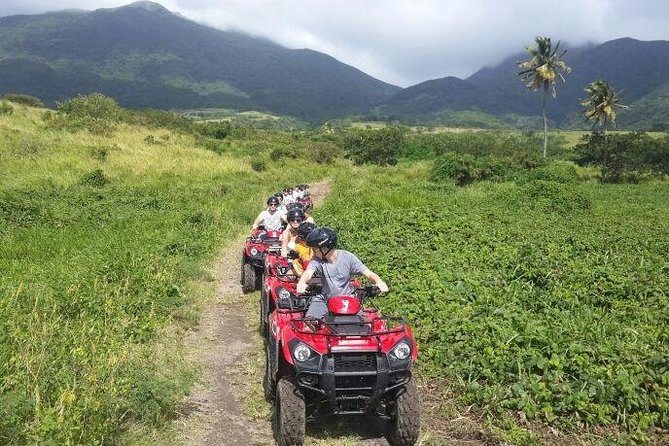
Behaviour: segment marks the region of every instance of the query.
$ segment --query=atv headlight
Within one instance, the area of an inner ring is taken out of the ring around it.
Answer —
[[[402,341],[393,348],[392,353],[397,359],[402,360],[407,359],[411,354],[411,347],[406,341]]]
[[[251,256],[255,256],[260,252],[255,248],[251,248],[250,252],[251,254]]]
[[[278,293],[278,297],[283,300],[283,299],[287,300],[290,299],[291,295],[291,294],[287,289],[283,288],[279,288]]]
[[[293,355],[296,360],[300,362],[303,362],[308,360],[311,356],[311,349],[307,346],[304,344],[300,343],[294,348],[293,353]]]

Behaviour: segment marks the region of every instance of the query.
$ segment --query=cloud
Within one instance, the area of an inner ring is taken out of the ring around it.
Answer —
[[[379,79],[402,86],[451,75],[466,77],[485,65],[492,65],[530,45],[536,35],[545,35],[577,45],[589,42],[599,42],[627,36],[643,40],[669,40],[669,2],[612,0],[509,0],[502,2],[491,0],[298,0],[165,0],[159,2],[172,11],[217,28],[239,30],[268,38],[290,48],[309,48],[326,53]],[[121,0],[62,0],[58,2],[42,0],[3,0],[0,10],[0,16],[21,13],[37,13],[49,10],[72,8],[89,9],[120,6],[129,2]]]

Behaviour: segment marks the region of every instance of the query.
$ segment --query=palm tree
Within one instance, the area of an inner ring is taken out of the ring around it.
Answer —
[[[526,86],[531,92],[542,88],[542,111],[544,130],[543,157],[547,158],[548,127],[546,115],[546,97],[550,91],[554,99],[556,96],[556,81],[557,75],[564,83],[565,79],[560,70],[566,74],[571,73],[571,68],[566,65],[561,59],[566,54],[567,50],[558,53],[560,42],[558,42],[553,49],[550,37],[537,36],[535,39],[536,47],[527,47],[526,50],[533,57],[529,60],[516,62],[517,67],[521,70],[517,74],[523,82],[526,82]]]
[[[604,136],[606,136],[607,129],[607,125],[609,121],[615,126],[616,112],[616,108],[629,108],[626,106],[618,103],[619,99],[619,94],[607,81],[599,79],[588,84],[585,88],[588,98],[581,100],[580,104],[586,108],[584,112],[586,120],[594,120],[593,128],[598,125],[603,129]]]

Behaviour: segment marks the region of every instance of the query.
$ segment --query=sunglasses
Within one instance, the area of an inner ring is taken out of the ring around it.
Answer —
[[[300,223],[304,220],[300,218],[292,218],[287,220],[290,222],[298,222]]]

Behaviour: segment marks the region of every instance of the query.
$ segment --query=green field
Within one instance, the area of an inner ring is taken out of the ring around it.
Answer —
[[[235,154],[220,154],[197,146],[193,136],[164,129],[120,125],[112,137],[97,136],[86,131],[73,132],[47,129],[41,118],[43,111],[14,106],[14,114],[0,116],[0,225],[0,363],[0,444],[84,444],[113,443],[130,424],[158,425],[178,413],[180,400],[196,377],[193,367],[180,361],[178,348],[168,355],[160,354],[155,338],[169,328],[178,339],[166,341],[178,346],[179,332],[197,322],[197,311],[188,282],[206,275],[203,269],[221,247],[247,229],[267,194],[283,186],[285,173],[311,166],[303,179],[310,181],[321,177],[328,168],[298,160],[285,167],[278,162],[257,173],[251,167],[256,151],[263,151],[261,137],[233,144]],[[272,149],[283,145],[275,138]]]
[[[601,184],[593,166],[576,171],[569,160],[572,135],[552,134],[551,156],[563,160],[546,165],[536,159],[539,136],[483,132],[405,134],[397,166],[354,165],[342,156],[358,135],[268,131],[239,127],[216,127],[204,132],[118,123],[110,136],[58,128],[41,118],[45,111],[14,105],[13,113],[0,118],[0,232],[0,436],[0,444],[118,444],[127,430],[160,429],[179,413],[181,401],[199,374],[179,349],[184,330],[198,323],[198,297],[192,281],[207,280],[206,268],[217,252],[247,229],[267,194],[288,185],[331,178],[332,191],[315,218],[337,229],[344,247],[357,253],[366,264],[388,282],[392,292],[377,301],[386,311],[405,316],[414,325],[420,348],[418,375],[423,388],[436,389],[423,397],[435,410],[426,414],[425,432],[439,445],[438,426],[467,413],[492,441],[526,444],[547,443],[554,428],[572,443],[669,442],[669,260],[669,183],[656,176],[638,184]],[[462,188],[433,169],[435,155],[463,152],[469,156],[450,160],[481,175]],[[490,165],[466,165],[482,158]]]

